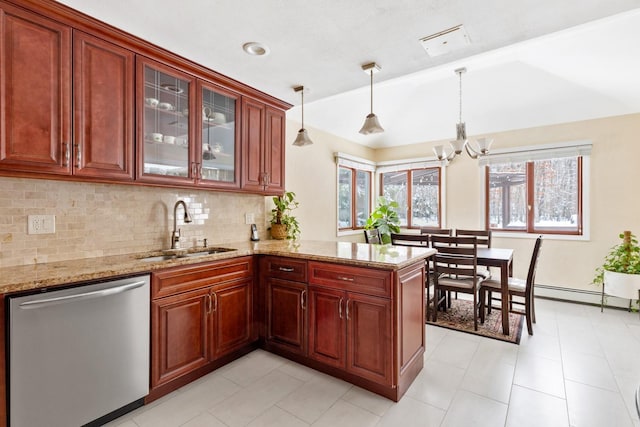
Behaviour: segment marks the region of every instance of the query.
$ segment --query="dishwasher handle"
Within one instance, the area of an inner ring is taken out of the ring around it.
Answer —
[[[23,302],[18,306],[22,309],[32,309],[41,308],[68,302],[98,298],[121,293],[138,288],[145,285],[146,281],[138,281],[133,283],[118,286],[95,291],[81,293],[58,297],[42,299]]]

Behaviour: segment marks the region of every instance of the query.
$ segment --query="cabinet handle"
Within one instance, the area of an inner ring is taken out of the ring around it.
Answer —
[[[212,303],[211,294],[207,294],[207,314],[210,314],[212,311]]]
[[[191,166],[191,174],[193,178],[196,178],[197,176],[197,165],[194,161]]]
[[[306,294],[306,290],[303,290],[301,293],[300,301],[301,307],[304,311],[306,308],[306,297],[305,299]]]
[[[349,309],[350,299],[347,299],[346,306],[346,320],[349,320]]]
[[[343,298],[341,297],[339,301],[339,318],[341,319],[343,318],[342,313]]]
[[[63,155],[63,166],[65,166],[65,167],[69,165],[70,157],[71,153],[70,152],[69,142],[64,142],[63,145],[64,152]]]
[[[294,268],[290,267],[278,267],[279,271],[286,272],[293,272],[294,270]]]
[[[216,312],[218,307],[218,301],[216,292],[213,292],[212,290],[211,294],[212,294],[214,298],[214,302],[213,311]]]
[[[202,179],[202,165],[201,163],[197,163],[197,178]]]
[[[353,282],[354,280],[354,278],[353,277],[339,276],[336,278],[339,280]]]
[[[74,144],[74,148],[76,156],[75,165],[76,168],[79,168],[81,163],[81,149],[79,145],[80,144]]]

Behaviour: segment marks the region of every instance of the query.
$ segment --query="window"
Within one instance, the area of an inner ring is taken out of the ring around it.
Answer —
[[[339,229],[351,229],[362,228],[366,222],[371,210],[371,172],[341,165],[338,168],[338,225]]]
[[[583,234],[582,189],[583,159],[581,155],[555,155],[551,153],[544,158],[529,160],[507,159],[503,161],[493,161],[486,166],[487,199],[486,204],[486,223],[491,230],[516,231],[531,233],[564,234],[579,235]]]
[[[425,226],[434,227],[440,227],[440,195],[441,183],[439,166],[430,168],[412,169],[403,171],[381,172],[381,194],[387,198],[396,201],[399,205],[398,213],[402,226],[409,228],[416,228]]]

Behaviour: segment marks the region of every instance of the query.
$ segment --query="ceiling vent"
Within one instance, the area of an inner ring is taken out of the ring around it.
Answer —
[[[464,29],[463,25],[459,25],[440,32],[420,39],[420,42],[430,57],[434,57],[449,53],[464,47],[470,45],[470,40]]]

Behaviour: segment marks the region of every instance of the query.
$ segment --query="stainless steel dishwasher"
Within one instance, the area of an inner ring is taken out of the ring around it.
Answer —
[[[101,423],[142,404],[142,399],[149,391],[149,339],[150,304],[149,275],[8,298],[9,378],[9,419],[11,427],[55,426],[66,427]]]

